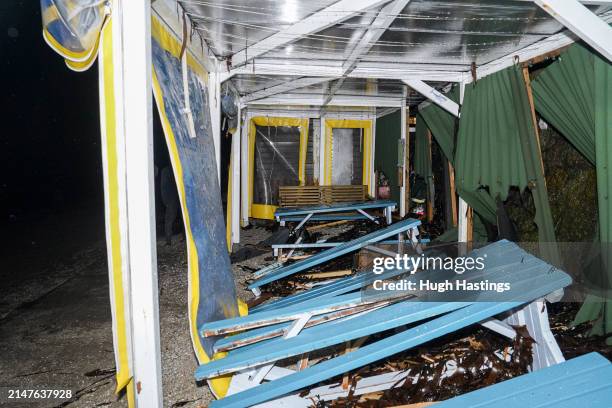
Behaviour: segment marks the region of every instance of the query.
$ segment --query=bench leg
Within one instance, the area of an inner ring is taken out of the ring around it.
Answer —
[[[387,225],[390,225],[392,222],[392,207],[387,207],[385,210],[386,219]]]
[[[515,312],[504,321],[511,325],[524,325],[535,342],[533,346],[533,360],[532,371],[534,371],[566,361],[550,329],[546,305],[546,301],[538,300],[531,303]]]

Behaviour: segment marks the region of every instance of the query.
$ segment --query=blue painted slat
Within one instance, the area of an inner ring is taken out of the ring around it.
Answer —
[[[410,313],[415,309],[441,307],[433,302],[447,301],[446,293],[427,294],[428,302],[404,302],[371,312],[357,318],[329,323],[304,330],[296,337],[289,339],[280,338],[260,343],[244,352],[237,350],[224,359],[208,364],[200,369],[200,375],[217,375],[267,362],[274,361],[305,353],[410,323],[414,322]],[[477,282],[484,280],[512,283],[514,294],[514,300],[524,300],[523,294],[535,288],[539,288],[549,285],[563,286],[565,282],[569,282],[567,275],[559,271],[548,273],[548,264],[534,257],[527,258],[531,266],[520,268],[504,268],[500,265],[466,276],[467,281]],[[481,294],[477,292],[467,292],[462,299],[457,299],[463,302],[472,302],[480,298]],[[439,276],[439,280],[444,281],[448,275],[454,273],[449,271],[436,271]],[[442,307],[454,307],[457,303],[444,302]],[[517,251],[513,258],[525,253],[517,247]],[[412,275],[407,280],[416,280],[420,278]],[[432,316],[439,313],[431,312]],[[495,300],[495,295],[489,300]],[[402,321],[407,318],[411,321]]]
[[[274,271],[260,278],[248,286],[251,289],[257,288],[266,284],[296,273],[318,265],[329,260],[359,249],[370,244],[417,227],[422,223],[419,220],[407,219],[391,225],[383,229],[372,232],[361,237],[343,244],[337,247],[331,248],[316,254],[310,257]]]
[[[319,221],[340,221],[345,220],[349,221],[362,220],[366,220],[369,218],[361,214],[341,214],[337,215],[315,215],[309,218],[308,222]],[[303,220],[305,216],[281,216],[280,219],[284,221],[291,222],[299,222]]]
[[[274,308],[282,307],[316,297],[334,296],[362,288],[370,284],[376,279],[388,279],[399,275],[405,272],[400,270],[391,270],[379,275],[377,275],[370,271],[340,279],[325,285],[319,286],[315,288],[258,306],[248,312],[253,313]],[[517,246],[509,241],[505,240],[500,240],[483,248],[472,251],[469,255],[476,257],[486,252],[487,256],[487,270],[491,271],[501,265],[505,268],[511,270],[519,269],[523,270],[534,262],[542,264],[542,261],[531,255],[523,251]]]
[[[378,201],[373,201],[353,203],[342,203],[327,205],[302,207],[298,208],[278,208],[275,212],[275,217],[279,217],[291,215],[306,215],[312,213],[321,213],[345,211],[355,211],[358,209],[365,209],[384,208],[392,206],[396,206],[396,202],[389,200],[376,200]]]
[[[336,296],[358,290],[369,285],[376,279],[387,279],[409,272],[406,270],[391,270],[378,275],[371,271],[360,273],[356,275],[342,278],[324,285],[318,286],[307,291],[292,295],[275,301],[270,303],[266,303],[249,310],[249,313],[258,313],[262,311],[284,307],[317,298],[320,299]]]
[[[299,336],[288,339],[280,338],[270,340],[246,350],[238,349],[229,353],[225,358],[213,361],[199,366],[196,372],[196,379],[199,380],[224,374],[255,366],[265,362],[275,361],[331,346],[419,321],[467,306],[468,302],[443,303],[427,302],[420,303],[408,302],[402,302],[384,308],[373,311],[357,318],[334,322],[309,328],[302,331]]]
[[[438,403],[435,407],[444,408],[495,408],[502,407],[507,408],[572,407],[608,408],[612,405],[612,364],[604,357],[597,353],[591,353],[583,356],[481,389]]]
[[[339,296],[320,299],[315,299],[286,307],[252,314],[245,316],[215,321],[204,324],[200,328],[200,332],[202,336],[222,334],[228,332],[238,331],[237,328],[241,330],[278,323],[285,321],[295,320],[297,314],[310,313],[314,315],[325,313],[334,310],[339,310],[344,309],[362,304],[371,303],[387,299],[391,299],[394,295],[393,293],[380,293],[380,296],[364,298],[361,293],[357,292]]]
[[[314,243],[289,244],[273,244],[272,248],[288,249],[315,248],[322,248],[335,247],[343,244],[345,242],[318,242]],[[386,240],[374,242],[378,245],[395,245],[399,244],[399,240],[395,239],[396,240]],[[423,240],[420,241],[423,242]]]
[[[320,363],[314,366],[279,379],[258,386],[213,402],[210,407],[237,408],[249,406],[267,401],[374,362],[389,356],[424,343],[519,306],[525,302],[485,302],[476,303],[397,334],[388,337],[349,353]],[[529,288],[521,295],[535,299],[544,296],[571,283],[571,279],[565,273],[558,271],[559,279],[548,279],[542,285]]]

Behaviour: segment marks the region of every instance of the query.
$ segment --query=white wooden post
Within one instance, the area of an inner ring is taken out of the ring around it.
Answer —
[[[369,183],[370,188],[369,195],[375,198],[377,193],[376,190],[376,181],[374,163],[375,165],[375,157],[376,135],[376,115],[374,115],[371,121],[371,145],[369,161],[369,167],[370,171],[369,178],[370,182]]]
[[[319,151],[314,154],[319,154],[319,185],[327,185],[326,174],[325,162],[327,153],[326,148],[327,138],[331,137],[331,135],[327,135],[326,124],[326,117],[322,115],[320,122],[320,128]],[[329,183],[331,185],[331,179]]]
[[[241,152],[240,162],[241,168],[240,181],[241,191],[241,226],[245,227],[249,225],[249,201],[248,194],[249,190],[248,179],[249,172],[248,163],[248,158],[249,154],[248,152],[249,144],[248,137],[251,116],[247,109],[244,123],[241,124],[241,146],[240,144]],[[241,107],[241,113],[242,111],[242,105]]]
[[[240,243],[240,212],[241,204],[240,200],[241,164],[241,136],[242,128],[241,117],[242,111],[239,105],[238,109],[236,130],[232,136],[231,154],[232,156],[232,167],[230,170],[230,177],[232,177],[232,211],[231,218],[232,222],[231,227],[231,241],[234,243]]]
[[[208,83],[208,89],[212,131],[214,144],[219,184],[221,179],[221,103],[220,99],[221,97],[220,90],[221,86],[219,72],[210,72],[208,75],[209,78]]]
[[[468,242],[468,213],[469,207],[465,201],[459,196],[458,205],[458,242]],[[460,97],[459,104],[461,105],[463,102],[465,87],[465,82],[461,82],[459,86],[460,86]]]
[[[314,179],[320,184],[322,175],[321,175],[319,166],[320,160],[321,133],[321,118],[315,118],[312,120],[313,126],[313,162],[313,175]]]
[[[120,25],[121,46],[117,51],[120,58],[117,68],[121,70],[122,78],[117,85],[122,88],[121,114],[117,117],[125,138],[125,163],[126,175],[130,286],[131,296],[126,301],[131,313],[133,381],[136,389],[135,400],[138,407],[162,407],[161,361],[158,298],[153,159],[152,111],[151,11],[151,0],[123,0],[113,3],[119,8],[118,19],[112,23]]]
[[[408,123],[406,103],[407,91],[406,87],[404,85],[403,90],[403,94],[401,112],[401,136],[402,144],[404,147],[404,152],[401,152],[402,160],[401,166],[402,176],[402,184],[400,187],[400,201],[399,205],[400,217],[404,217],[406,214],[406,201],[407,183],[406,158],[405,149],[407,137],[407,130]]]

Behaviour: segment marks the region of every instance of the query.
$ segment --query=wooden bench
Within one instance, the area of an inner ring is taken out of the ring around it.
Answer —
[[[353,202],[361,202],[367,200],[367,186],[363,185],[334,185],[330,186],[283,186],[279,187],[279,207],[286,208],[340,203]]]
[[[493,293],[469,292],[464,298],[451,302],[441,294],[425,294],[425,301],[419,301],[420,297],[402,299],[384,304],[389,299],[373,299],[350,292],[368,285],[375,279],[386,279],[403,274],[406,280],[426,278],[443,283],[454,271],[436,270],[412,274],[407,270],[389,270],[380,275],[367,272],[341,279],[255,308],[249,316],[206,324],[200,327],[200,335],[235,334],[217,342],[214,348],[230,351],[227,357],[199,366],[195,373],[198,380],[234,373],[227,397],[212,403],[211,407],[242,407],[256,405],[262,407],[309,407],[312,403],[313,392],[327,400],[345,396],[348,391],[336,384],[325,385],[314,389],[309,395],[295,394],[298,390],[343,374],[474,324],[479,324],[510,338],[517,335],[511,324],[522,321],[536,342],[532,369],[537,370],[563,362],[563,357],[550,331],[544,297],[570,284],[571,277],[523,250],[514,243],[503,240],[473,251],[471,256],[487,255],[486,268],[460,276],[474,282],[510,282],[513,289],[502,301]],[[402,327],[410,327],[336,357],[308,366],[307,362],[297,370],[274,366],[277,361],[305,356],[312,352]],[[406,377],[407,373],[395,372],[359,379],[351,392],[357,395],[398,386],[398,376]],[[271,281],[279,277],[272,272],[261,277]],[[337,315],[348,310],[350,315]]]

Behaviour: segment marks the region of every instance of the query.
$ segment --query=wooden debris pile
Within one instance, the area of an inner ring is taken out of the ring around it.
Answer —
[[[445,336],[418,349],[405,352],[376,365],[367,366],[350,374],[349,396],[332,401],[313,401],[313,408],[379,408],[444,400],[527,373],[528,367],[532,361],[532,347],[533,341],[524,327],[515,327],[518,335],[514,341],[483,329],[478,329],[473,334],[465,335],[469,328],[452,336]],[[393,387],[386,391],[361,395],[354,395],[355,384],[362,378],[392,372],[407,372]],[[340,378],[330,379],[329,383],[339,382]]]

